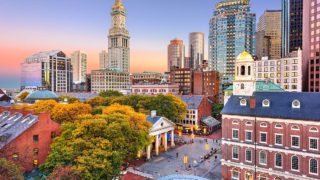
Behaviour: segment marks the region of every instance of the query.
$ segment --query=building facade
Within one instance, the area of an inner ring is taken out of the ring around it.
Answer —
[[[303,43],[303,34],[302,36],[303,28],[303,10],[304,0],[282,0],[282,53],[282,57],[286,57],[289,53],[293,51],[297,51],[299,48],[303,49],[302,45]]]
[[[304,84],[309,88],[305,88],[310,92],[320,92],[320,82],[319,84],[320,78],[320,50],[320,13],[318,10],[320,7],[320,2],[313,0],[306,0],[302,2],[304,3],[303,9],[303,59],[304,63],[303,72],[309,72],[308,77],[303,79],[308,84]]]
[[[131,85],[139,85],[146,84],[144,85],[158,84],[167,83],[169,80],[169,76],[162,73],[154,72],[144,72],[140,73],[133,73],[130,75],[130,79]]]
[[[189,34],[189,50],[190,64],[192,69],[197,69],[202,68],[202,62],[204,59],[204,33],[200,32],[193,32]]]
[[[175,84],[149,84],[151,85],[145,84],[138,85],[140,84],[136,85],[131,85],[132,92],[133,94],[148,95],[168,94],[178,95],[179,93],[179,85]]]
[[[177,38],[171,40],[169,45],[168,46],[168,71],[173,68],[184,68],[185,47],[183,42],[184,41]]]
[[[255,61],[256,71],[256,80],[265,81],[270,81],[278,85],[286,91],[293,92],[302,92],[302,50],[297,50],[299,51],[291,52],[286,58],[274,59],[262,58],[262,60]]]
[[[251,12],[250,4],[250,0],[223,0],[216,5],[213,17],[211,19],[209,25],[209,60],[208,65],[210,70],[214,70],[220,72],[221,84],[230,84],[234,78],[234,63],[236,56],[245,50],[251,54],[255,55],[255,39],[256,19],[256,15]]]
[[[129,91],[130,87],[130,79],[129,74],[130,73],[113,71],[105,69],[106,70],[93,70],[91,73],[91,92],[98,93],[102,91],[110,90],[123,91]]]
[[[108,58],[107,69],[128,73],[130,70],[130,38],[129,33],[126,26],[126,10],[123,5],[122,0],[116,0],[114,5],[113,6],[111,14],[112,18],[112,26],[110,30],[109,29],[108,44]]]
[[[193,87],[192,92],[193,95],[203,95],[210,99],[212,101],[216,103],[220,103],[219,94],[219,85],[220,87],[219,78],[219,72],[215,71],[211,71],[195,70],[194,72],[193,70],[192,87]]]
[[[25,59],[21,66],[21,89],[27,87],[44,88],[56,92],[67,92],[72,91],[73,74],[72,68],[71,59],[67,57],[64,52],[57,50],[52,51],[40,52]]]
[[[100,52],[99,55],[99,69],[104,69],[108,68],[108,54],[106,50],[104,50]]]
[[[87,55],[85,52],[79,51],[74,51],[71,55],[71,62],[73,70],[73,83],[78,84],[84,83],[85,81],[87,70]]]
[[[263,57],[267,56],[271,59],[277,59],[281,58],[281,44],[282,40],[281,31],[281,15],[282,11],[280,10],[266,10],[262,16],[260,17],[257,28],[256,39],[256,55],[259,60]]]
[[[179,86],[179,93],[185,95],[193,94],[192,93],[192,86],[193,76],[193,72],[191,68],[181,68],[179,69],[171,69],[170,74],[170,82],[173,84],[178,84]]]

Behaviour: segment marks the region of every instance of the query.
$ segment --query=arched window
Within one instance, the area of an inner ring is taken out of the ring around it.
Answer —
[[[282,155],[279,153],[278,152],[275,156],[275,165],[276,167],[280,167],[281,169],[282,165]]]
[[[261,123],[260,122],[260,127],[267,127],[267,123],[263,123],[265,122]]]
[[[248,162],[252,162],[252,150],[250,149],[246,149],[245,152],[245,160]]]
[[[251,66],[248,66],[248,74],[250,77],[251,73]]]
[[[237,66],[237,71],[236,73],[239,77],[239,66]]]
[[[252,122],[248,121],[247,121],[245,125],[248,126],[252,126]]]
[[[239,124],[239,121],[235,120],[234,121],[233,119],[232,124]]]
[[[262,103],[262,106],[265,107],[270,107],[270,100],[266,99],[264,99]]]
[[[298,100],[294,100],[292,103],[292,108],[297,109],[299,109],[301,105],[300,101]]]
[[[282,129],[282,125],[281,124],[277,124],[276,123],[275,128],[280,129]]]
[[[245,88],[244,84],[241,84],[241,89],[244,89]]]
[[[315,127],[311,127],[313,128],[310,128],[309,132],[318,132],[318,129]]]
[[[240,102],[241,107],[242,106],[246,106],[247,104],[247,103],[246,99],[241,99]]]
[[[279,177],[277,177],[273,180],[281,180],[281,178]]]
[[[240,176],[239,173],[240,175],[239,171],[235,170],[233,170],[232,173],[232,180],[239,180]]]
[[[296,156],[292,156],[291,159],[291,169],[297,171],[299,170],[299,158]]]
[[[291,130],[294,130],[297,131],[301,129],[297,126],[295,125],[291,127]]]
[[[309,166],[309,170],[310,174],[318,174],[318,163],[316,159],[310,159]]]
[[[241,66],[241,75],[245,75],[245,66]]]
[[[263,165],[266,165],[267,163],[267,155],[266,151],[261,151],[259,155],[259,163]]]

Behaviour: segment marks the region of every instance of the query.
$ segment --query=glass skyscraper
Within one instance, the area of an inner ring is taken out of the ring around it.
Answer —
[[[214,14],[210,21],[209,40],[209,69],[214,70],[220,72],[221,84],[228,84],[232,82],[234,78],[234,66],[235,60],[238,55],[244,51],[246,51],[251,54],[255,56],[255,40],[256,18],[255,14],[251,12],[250,4],[250,0],[224,0],[217,4],[215,9]]]

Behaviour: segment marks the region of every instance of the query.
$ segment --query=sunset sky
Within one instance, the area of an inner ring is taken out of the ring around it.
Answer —
[[[20,63],[27,57],[37,52],[58,49],[63,51],[69,56],[73,50],[82,50],[88,53],[88,71],[98,68],[98,55],[100,51],[107,48],[107,33],[111,23],[111,18],[110,13],[114,0],[0,0],[0,87],[19,87],[20,83]],[[176,37],[183,39],[187,49],[189,32],[205,32],[206,46],[209,28],[209,20],[213,13],[214,6],[219,0],[123,0],[125,6],[128,12],[127,23],[131,38],[131,72],[152,71],[164,72],[166,70],[167,56],[167,46],[170,40]],[[252,11],[257,13],[257,18],[267,9],[281,9],[281,0],[252,0]]]

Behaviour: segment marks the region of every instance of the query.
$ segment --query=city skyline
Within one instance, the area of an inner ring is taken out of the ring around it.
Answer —
[[[5,28],[0,29],[0,39],[2,39],[0,57],[3,67],[0,73],[0,87],[18,87],[20,83],[20,63],[27,57],[31,55],[35,52],[57,49],[64,51],[70,58],[71,52],[77,50],[82,50],[88,52],[88,72],[99,67],[99,51],[107,49],[107,31],[111,24],[110,11],[114,1],[92,1],[88,2],[82,1],[71,1],[65,2],[61,1],[29,3],[16,1],[4,2],[0,8],[0,25]],[[167,0],[151,3],[146,0],[139,0],[140,3],[124,0],[128,14],[128,29],[130,29],[131,39],[131,72],[152,71],[165,72],[167,65],[167,46],[171,39],[178,37],[188,43],[188,37],[190,32],[205,32],[205,59],[207,59],[208,53],[208,39],[209,21],[214,9],[215,4],[219,1],[206,0],[200,3],[194,0],[183,1],[183,8],[180,7],[183,0]],[[271,3],[252,0],[251,5],[252,11],[256,13],[258,18],[266,9],[281,9],[281,1],[275,0]],[[69,7],[67,11],[63,10],[62,6]],[[177,8],[181,8],[181,11],[177,11]],[[186,48],[186,55],[189,53]],[[37,9],[35,12],[31,9]]]

